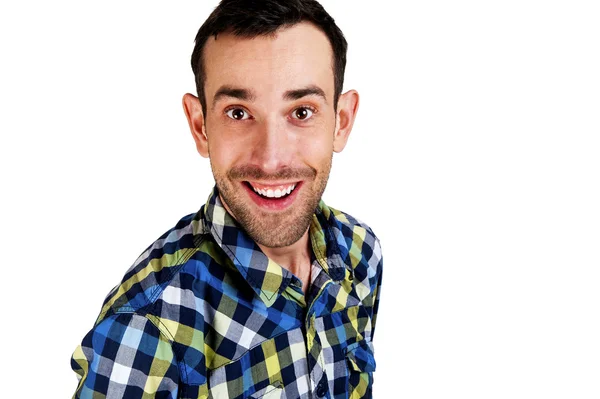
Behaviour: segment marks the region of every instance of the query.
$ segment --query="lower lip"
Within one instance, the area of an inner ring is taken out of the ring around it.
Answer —
[[[271,211],[281,211],[286,209],[291,206],[303,184],[302,182],[297,183],[293,191],[288,195],[282,198],[267,198],[262,196],[258,194],[244,182],[242,185],[246,190],[252,199],[260,208]]]

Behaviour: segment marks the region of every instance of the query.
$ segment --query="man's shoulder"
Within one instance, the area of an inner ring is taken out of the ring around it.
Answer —
[[[166,231],[146,248],[133,263],[125,273],[120,283],[111,290],[104,300],[103,306],[97,322],[112,314],[119,313],[145,313],[170,284],[177,273],[190,259],[198,249],[205,238],[202,222],[198,217],[198,213],[192,213],[183,217],[172,227]]]
[[[337,220],[341,223],[348,228],[353,230],[356,228],[364,230],[366,234],[367,234],[375,239],[378,239],[370,226],[362,220],[355,217],[334,207],[328,206],[336,220]]]
[[[346,237],[354,240],[359,238],[371,246],[375,245],[375,243],[379,244],[379,240],[371,227],[363,221],[345,212],[333,207],[329,206],[328,207],[340,228],[342,234]]]
[[[371,268],[376,269],[380,265],[382,256],[380,242],[373,230],[366,222],[336,208],[328,206],[339,230],[344,239],[346,248],[348,249],[349,255],[356,257],[356,252],[360,253],[360,257],[364,259]]]

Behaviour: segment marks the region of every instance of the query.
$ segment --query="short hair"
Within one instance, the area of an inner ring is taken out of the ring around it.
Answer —
[[[316,0],[222,0],[199,29],[195,39],[195,44],[191,59],[191,64],[195,77],[196,88],[203,112],[206,116],[206,99],[204,89],[206,74],[203,61],[203,48],[209,38],[223,32],[232,32],[235,36],[250,38],[275,34],[278,29],[292,26],[302,22],[309,22],[313,24],[325,33],[331,45],[333,54],[332,67],[334,78],[334,109],[337,109],[337,101],[342,91],[346,61],[347,45],[346,39],[334,20]]]

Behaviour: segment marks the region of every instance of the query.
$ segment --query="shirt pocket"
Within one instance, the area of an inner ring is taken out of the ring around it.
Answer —
[[[373,373],[376,368],[376,364],[374,356],[373,345],[371,341],[363,340],[347,347],[345,356],[347,365],[348,389],[349,397],[370,398],[371,396],[373,380]]]

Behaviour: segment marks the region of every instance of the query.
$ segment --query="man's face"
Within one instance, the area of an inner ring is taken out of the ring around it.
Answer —
[[[211,166],[222,199],[227,209],[257,243],[269,247],[284,247],[297,242],[307,230],[314,211],[325,189],[331,166],[336,126],[336,115],[334,109],[334,85],[331,46],[325,34],[311,24],[303,23],[278,31],[275,36],[260,36],[250,39],[223,33],[209,39],[204,49],[205,91],[207,108],[204,117],[204,131],[206,135]]]

